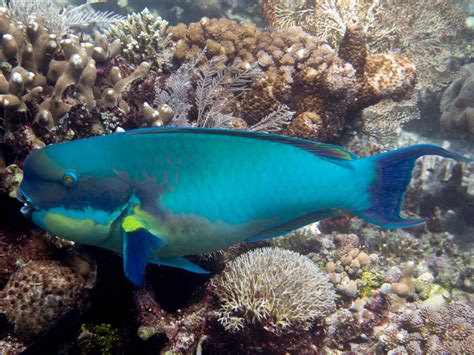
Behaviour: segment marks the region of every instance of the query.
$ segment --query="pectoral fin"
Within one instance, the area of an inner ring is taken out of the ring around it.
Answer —
[[[157,252],[165,243],[164,239],[151,233],[146,229],[143,226],[139,219],[132,216],[127,216],[122,224],[123,236],[123,259],[124,271],[128,279],[136,285],[140,285],[143,281],[145,269],[147,265]]]
[[[150,260],[150,262],[158,265],[162,265],[171,267],[180,268],[191,272],[203,274],[208,274],[209,272],[205,270],[183,257],[162,257],[156,259]]]

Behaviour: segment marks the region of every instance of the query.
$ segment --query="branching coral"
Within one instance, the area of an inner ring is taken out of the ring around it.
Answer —
[[[128,15],[126,20],[115,21],[110,27],[107,32],[108,37],[112,39],[119,39],[124,45],[122,50],[123,54],[131,63],[136,64],[147,61],[153,64],[155,69],[160,72],[170,64],[174,50],[174,45],[171,40],[170,35],[166,33],[168,22],[158,16],[152,15],[146,7],[142,12]]]
[[[217,295],[220,305],[218,312],[219,321],[228,331],[237,331],[254,323],[262,325],[268,330],[278,332],[288,327],[298,327],[307,328],[313,320],[328,314],[334,307],[335,295],[334,290],[326,277],[310,259],[294,252],[277,248],[262,248],[244,254],[228,264],[223,274],[212,281],[213,292]]]

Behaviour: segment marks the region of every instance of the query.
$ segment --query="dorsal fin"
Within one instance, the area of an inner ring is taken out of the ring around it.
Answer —
[[[324,143],[315,142],[297,138],[278,135],[266,133],[234,130],[210,128],[175,127],[174,127],[160,127],[156,128],[147,128],[134,130],[126,132],[123,134],[131,135],[154,134],[179,133],[188,134],[203,134],[216,135],[231,136],[254,139],[265,140],[290,145],[304,150],[325,159],[342,160],[353,160],[358,158],[356,155],[338,146]]]

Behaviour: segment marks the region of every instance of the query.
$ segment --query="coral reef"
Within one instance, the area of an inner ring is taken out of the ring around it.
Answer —
[[[206,319],[209,315],[206,306],[198,305],[185,310],[179,310],[173,314],[164,311],[156,301],[153,291],[147,288],[143,288],[135,293],[134,297],[138,323],[139,323],[138,334],[141,340],[146,341],[158,334],[162,334],[166,336],[167,340],[167,344],[162,351],[168,351],[174,353],[188,353],[202,347],[202,343],[207,337],[206,332]]]
[[[7,11],[3,11],[0,16],[3,39],[1,56],[2,60],[12,62],[14,66],[0,75],[0,106],[4,108],[4,142],[13,148],[19,163],[33,149],[41,147],[45,144],[75,138],[113,132],[117,128],[124,123],[125,116],[131,109],[123,97],[131,83],[148,73],[150,65],[143,61],[134,71],[130,66],[114,65],[112,61],[118,59],[117,55],[120,51],[121,42],[117,40],[107,44],[106,36],[96,33],[94,43],[80,41],[79,37],[71,36],[61,40],[47,31],[41,18],[31,19],[26,29],[17,26],[10,19]],[[142,111],[136,106],[143,103],[133,103],[134,113]]]
[[[11,276],[4,288],[0,293],[0,312],[5,314],[10,322],[15,326],[15,333],[23,338],[30,339],[48,328],[48,326],[69,309],[80,306],[84,296],[81,281],[77,274],[71,269],[53,261],[31,261],[23,266]]]
[[[110,253],[71,243],[31,229],[19,213],[20,204],[14,200],[22,174],[22,161],[32,150],[52,143],[149,126],[196,126],[271,132],[322,141],[336,141],[362,157],[380,152],[385,141],[395,147],[421,142],[421,137],[392,139],[404,123],[418,116],[418,96],[411,93],[441,86],[468,49],[458,48],[470,36],[460,36],[462,2],[433,2],[317,0],[313,1],[261,1],[266,16],[275,29],[265,30],[241,21],[236,12],[246,3],[246,16],[258,6],[258,1],[197,1],[187,5],[187,13],[180,13],[179,7],[188,2],[166,0],[157,5],[167,19],[227,13],[235,20],[202,18],[199,22],[169,26],[167,21],[146,9],[121,19],[110,13],[92,13],[89,5],[66,9],[50,2],[10,0],[0,12],[0,105],[1,109],[0,184],[0,309],[2,313],[0,349],[17,352],[43,346],[53,337],[72,353],[160,353],[274,353],[473,352],[473,286],[472,243],[474,200],[473,167],[431,156],[418,160],[404,208],[408,215],[426,217],[427,225],[404,230],[382,230],[348,214],[293,231],[286,236],[256,243],[244,243],[210,255],[190,256],[214,275],[208,277],[166,268],[150,267],[146,286],[134,288],[116,273],[123,260]],[[469,153],[472,63],[442,96],[442,133],[466,137],[461,147],[438,141],[446,148]],[[111,25],[108,32],[73,33],[88,24],[101,31],[101,24]],[[73,335],[63,338],[55,332],[71,325]],[[456,61],[447,60],[449,48]],[[140,0],[126,6],[140,6]]]
[[[424,306],[418,307],[414,306],[404,312],[401,316],[397,317],[397,321],[384,331],[380,337],[381,343],[385,351],[398,352],[409,352],[418,353],[422,352],[431,353],[471,353],[474,349],[474,314],[472,308],[468,305],[460,303],[453,303],[447,307],[443,307],[437,310]]]
[[[170,65],[171,60],[173,56],[174,45],[170,38],[166,33],[168,22],[158,16],[152,15],[146,7],[142,12],[128,15],[126,20],[115,21],[107,31],[107,36],[113,40],[118,39],[124,45],[122,51],[124,57],[133,64],[139,64],[145,61],[150,62],[156,71],[161,72]]]
[[[441,116],[440,121],[442,130],[447,133],[452,135],[464,137],[469,140],[474,134],[474,105],[473,101],[474,95],[474,64],[468,64],[463,67],[460,73],[460,77],[452,82],[443,93],[440,104]]]
[[[245,66],[257,62],[263,71],[263,75],[256,79],[252,87],[241,100],[242,113],[241,117],[251,125],[259,121],[283,103],[296,113],[295,117],[289,125],[286,133],[303,138],[331,141],[341,134],[349,114],[354,113],[383,99],[393,99],[400,100],[410,95],[415,81],[415,68],[407,59],[399,55],[378,54],[374,55],[366,53],[364,36],[356,23],[349,26],[339,51],[344,54],[344,58],[340,57],[333,48],[327,45],[321,45],[317,39],[298,28],[292,28],[282,31],[264,32],[249,24],[239,25],[235,22],[223,19],[212,20],[205,18],[198,23],[193,23],[188,26],[182,24],[169,28],[176,43],[175,58],[181,61],[194,59],[207,47],[206,57],[211,58],[224,55],[228,63],[240,63]]]
[[[277,332],[289,327],[302,327],[302,329],[309,327],[312,321],[325,315],[333,309],[335,296],[333,289],[322,272],[307,258],[294,252],[276,248],[261,248],[242,255],[228,264],[222,275],[212,281],[213,291],[216,295],[220,306],[218,312],[219,320],[226,330],[234,332],[252,324],[258,323],[267,330]]]
[[[451,80],[453,72],[450,67],[452,56],[467,57],[469,52],[466,45],[467,41],[463,35],[463,25],[468,1],[463,0],[448,2],[442,0],[432,1],[421,1],[408,4],[403,0],[389,1],[356,0],[358,1],[340,0],[327,1],[323,0],[290,2],[282,0],[263,0],[262,5],[262,10],[269,25],[276,28],[286,28],[297,25],[314,34],[321,43],[329,43],[334,45],[340,41],[356,18],[360,20],[363,31],[367,33],[367,42],[370,50],[377,53],[386,52],[399,52],[406,56],[416,64],[419,71],[420,89],[438,89]]]

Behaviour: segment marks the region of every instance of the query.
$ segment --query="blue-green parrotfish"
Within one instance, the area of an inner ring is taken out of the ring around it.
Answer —
[[[463,161],[472,160],[434,145],[416,145],[362,159],[338,146],[265,133],[195,128],[154,128],[137,130],[52,145],[33,151],[24,162],[24,177],[19,190],[19,199],[25,204],[22,210],[38,226],[65,239],[106,248],[123,254],[123,265],[126,276],[135,284],[141,284],[148,263],[177,267],[200,273],[207,272],[183,256],[219,250],[243,241],[259,241],[279,236],[310,223],[337,216],[345,210],[369,222],[385,228],[404,228],[420,224],[424,220],[401,218],[400,210],[416,159],[424,155],[437,155]]]

